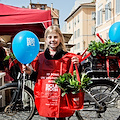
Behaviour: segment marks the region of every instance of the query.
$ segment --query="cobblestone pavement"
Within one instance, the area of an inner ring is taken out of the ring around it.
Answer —
[[[34,120],[47,120],[45,118],[38,115],[33,115],[35,116],[31,119]],[[74,115],[69,119],[72,120],[77,120],[76,116]],[[68,119],[68,118],[67,117],[67,119]]]
[[[97,117],[95,117],[95,114],[92,113],[92,112],[89,112],[88,114],[91,114],[92,116],[88,118],[87,116],[87,114],[84,114],[84,112],[82,113],[82,111],[81,111],[82,116],[86,117],[84,119],[79,118],[79,120],[120,120],[119,118],[117,119],[117,118],[114,118],[112,117],[112,118],[109,117],[109,119],[104,119],[104,118],[97,118]],[[22,117],[24,119],[25,116],[22,115],[21,118],[18,119],[18,118],[15,118],[14,116],[11,116],[11,118],[7,118],[4,115],[3,116],[0,116],[0,120],[22,120]],[[36,114],[33,116],[32,120],[46,120],[46,118],[45,117],[42,117],[37,114]],[[72,117],[71,116],[69,120],[78,120],[75,114]],[[106,114],[107,115],[107,118],[108,118],[108,116],[110,116],[109,112],[108,114]],[[116,111],[117,114],[120,113],[120,111]],[[68,118],[66,120],[68,120]],[[85,116],[84,115],[85,115]]]
[[[22,117],[21,118],[16,118],[11,116],[10,118],[6,118],[5,116],[3,117],[4,116],[1,117],[0,115],[0,120],[22,120],[22,118],[23,117],[24,120],[24,116],[20,116]],[[46,120],[46,118],[44,117],[42,117],[38,115],[34,115],[32,119],[33,120]],[[74,114],[70,119],[71,120],[77,120],[77,119]],[[69,118],[65,119],[68,120],[68,119]]]

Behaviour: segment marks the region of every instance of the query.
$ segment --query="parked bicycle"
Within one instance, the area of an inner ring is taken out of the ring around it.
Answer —
[[[107,79],[92,79],[93,83],[86,87],[85,92],[86,92],[85,97],[84,105],[84,109],[80,110],[79,112],[83,119],[88,120],[119,120],[120,118],[118,110],[119,112],[120,110],[120,88],[119,83],[116,83]]]
[[[120,113],[119,115],[120,107],[120,88],[119,84],[120,78],[116,79],[119,74],[119,70],[117,69],[115,72],[114,70],[109,72],[109,73],[111,77],[108,77],[106,68],[105,70],[104,68],[103,70],[103,66],[105,69],[105,63],[104,65],[100,63],[98,59],[94,60],[92,58],[92,63],[89,59],[89,64],[87,63],[85,63],[83,69],[84,67],[84,72],[86,72],[87,76],[89,76],[91,79],[92,83],[87,86],[84,90],[85,92],[84,109],[78,111],[82,117],[83,118],[79,120],[85,119],[86,120],[120,120]],[[112,61],[114,61],[113,58]],[[114,63],[116,63],[115,61]]]
[[[33,92],[30,88],[25,85],[25,81],[23,80],[25,80],[21,74],[20,73],[18,79],[11,83],[5,84],[4,86],[0,86],[0,92],[1,98],[0,98],[3,102],[4,100],[4,105],[3,103],[0,107],[0,119],[5,120],[3,119],[8,120],[31,120],[34,114],[35,110],[34,97]]]

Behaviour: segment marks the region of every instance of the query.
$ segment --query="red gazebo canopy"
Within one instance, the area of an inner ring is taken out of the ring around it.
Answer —
[[[0,35],[14,35],[21,31],[25,30],[29,30],[36,34],[38,37],[42,37],[44,36],[44,32],[47,27],[51,25],[52,21],[51,23],[51,11],[49,10],[43,10],[33,9],[21,8],[8,5],[5,5],[0,3]]]

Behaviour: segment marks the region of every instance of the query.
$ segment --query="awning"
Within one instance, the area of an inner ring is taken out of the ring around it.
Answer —
[[[45,29],[49,26],[50,26],[52,22],[51,19],[51,11],[49,10],[43,10],[33,9],[21,8],[8,5],[5,5],[0,3],[0,36],[4,35],[8,35],[13,36],[15,35],[19,32],[24,30],[28,30],[33,32],[34,33],[39,37],[43,37],[44,35]],[[9,41],[7,40],[6,40],[4,41]]]

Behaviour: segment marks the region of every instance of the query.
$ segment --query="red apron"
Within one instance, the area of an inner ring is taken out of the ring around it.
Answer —
[[[74,111],[69,109],[64,95],[64,97],[61,96],[61,91],[55,83],[55,81],[54,80],[61,75],[68,72],[70,67],[71,59],[71,58],[76,55],[72,53],[68,53],[65,55],[60,59],[56,60],[48,60],[45,58],[44,53],[41,53],[38,58],[37,64],[36,66],[38,67],[36,71],[38,71],[38,75],[34,90],[35,100],[35,104],[40,116],[49,117],[58,117],[56,118],[63,117],[67,117],[73,115]]]

